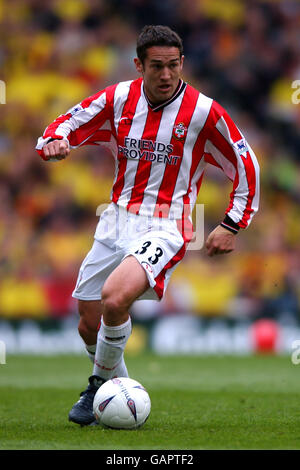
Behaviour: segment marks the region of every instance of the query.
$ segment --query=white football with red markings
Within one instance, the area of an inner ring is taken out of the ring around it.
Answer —
[[[145,388],[136,380],[126,377],[118,377],[107,381],[100,387],[96,393],[93,404],[93,411],[96,419],[102,426],[117,429],[136,429],[143,425],[149,416],[151,408],[151,403],[149,395]]]

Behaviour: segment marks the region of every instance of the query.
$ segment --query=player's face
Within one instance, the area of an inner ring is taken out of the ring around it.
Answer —
[[[178,84],[183,65],[184,56],[180,57],[180,53],[178,47],[154,46],[147,49],[147,55],[143,64],[139,59],[135,58],[135,64],[138,71],[143,77],[145,91],[149,100],[153,103],[159,103],[168,100],[174,93]]]

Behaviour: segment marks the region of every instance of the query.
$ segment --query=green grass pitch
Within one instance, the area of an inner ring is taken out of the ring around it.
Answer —
[[[158,356],[149,352],[138,356],[128,356],[126,360],[131,377],[141,382],[148,390],[152,403],[151,415],[145,425],[137,431],[125,431],[104,429],[99,426],[82,428],[68,421],[68,412],[82,390],[86,387],[87,379],[91,372],[91,366],[86,355],[66,355],[45,357],[33,356],[8,356],[5,364],[0,366],[0,450],[41,449],[116,449],[164,449],[300,449],[300,409],[299,390],[300,366],[293,365],[289,356],[251,356],[247,357],[209,356]]]

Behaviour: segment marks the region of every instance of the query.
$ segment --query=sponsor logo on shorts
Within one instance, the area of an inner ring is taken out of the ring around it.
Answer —
[[[147,262],[143,261],[141,263],[145,270],[149,272],[152,276],[153,274],[153,270],[152,268]]]

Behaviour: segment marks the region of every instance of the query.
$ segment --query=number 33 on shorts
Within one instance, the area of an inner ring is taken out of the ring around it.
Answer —
[[[165,231],[162,235],[164,236],[150,238],[151,234],[144,238],[138,241],[133,241],[132,245],[129,247],[128,254],[132,254],[139,262],[146,272],[151,289],[152,287],[160,300],[168,284],[170,277],[176,266],[183,256],[185,251],[185,247],[182,235],[174,230],[173,233]]]
[[[136,250],[135,253],[137,255],[144,255],[146,256],[141,256],[138,258],[142,258],[144,262],[148,262],[153,265],[156,265],[164,253],[161,247],[157,246],[153,246],[153,243],[150,241],[145,241],[142,245],[140,249]]]

